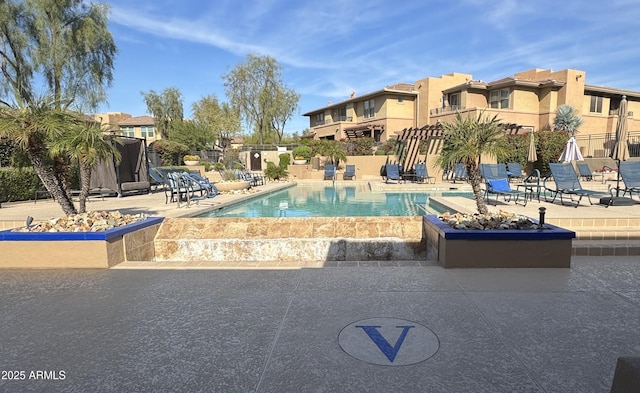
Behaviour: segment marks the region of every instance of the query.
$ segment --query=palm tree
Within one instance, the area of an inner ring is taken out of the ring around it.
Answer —
[[[17,104],[10,106],[6,103],[0,107],[0,136],[5,136],[14,141],[28,156],[38,176],[47,190],[60,205],[65,214],[70,215],[77,212],[72,200],[66,190],[66,179],[48,163],[48,141],[60,139],[65,130],[77,124],[77,117],[72,113],[58,109],[54,103],[43,100],[37,100],[27,104]]]
[[[328,140],[321,148],[320,154],[329,157],[332,163],[336,165],[337,170],[340,160],[347,162],[347,157],[346,152],[341,142],[334,140]]]
[[[507,155],[507,150],[502,142],[504,134],[504,129],[496,115],[492,118],[485,117],[483,112],[479,113],[477,118],[469,116],[464,118],[458,111],[454,123],[443,123],[444,135],[442,151],[436,162],[442,169],[452,167],[457,163],[463,163],[466,168],[475,198],[478,212],[482,214],[488,213],[481,187],[481,176],[479,166],[482,155],[494,156],[500,160]]]
[[[61,138],[53,143],[50,150],[52,155],[58,155],[65,154],[77,160],[80,170],[80,178],[81,188],[79,198],[79,213],[86,213],[86,201],[89,195],[91,174],[93,169],[99,162],[113,158],[117,165],[121,159],[121,155],[117,148],[113,145],[110,138],[105,138],[103,131],[98,123],[83,121],[77,127],[67,130]]]
[[[555,130],[560,131],[565,131],[569,133],[573,137],[577,133],[577,129],[582,125],[583,119],[579,116],[574,113],[574,109],[572,106],[564,104],[557,107],[556,114],[553,125]]]

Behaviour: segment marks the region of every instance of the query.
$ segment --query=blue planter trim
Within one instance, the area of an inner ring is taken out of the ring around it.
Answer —
[[[424,219],[428,221],[433,225],[438,228],[440,235],[446,239],[488,240],[544,240],[567,239],[572,239],[576,237],[575,232],[549,224],[545,224],[545,229],[535,230],[463,230],[455,229],[443,222],[436,215],[425,215]]]
[[[83,240],[101,240],[105,241],[116,237],[120,237],[128,233],[161,223],[164,217],[149,217],[144,220],[105,231],[97,232],[13,232],[10,230],[0,231],[0,241],[60,241]]]

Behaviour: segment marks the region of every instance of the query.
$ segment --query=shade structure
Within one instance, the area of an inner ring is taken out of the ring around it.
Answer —
[[[614,160],[623,161],[629,157],[629,153],[627,143],[628,134],[627,117],[627,108],[628,106],[626,96],[623,96],[620,104],[617,122],[616,125],[616,138],[614,147],[611,156]]]
[[[560,162],[581,161],[584,159],[577,145],[576,139],[572,136],[568,141],[559,159]]]
[[[537,153],[536,148],[533,131],[531,131],[530,134],[530,139],[529,143],[528,156],[527,158],[528,162],[536,162],[538,158],[537,157]]]

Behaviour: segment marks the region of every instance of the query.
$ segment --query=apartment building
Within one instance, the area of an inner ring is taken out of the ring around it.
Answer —
[[[533,69],[490,82],[474,80],[471,74],[456,73],[421,79],[411,84],[397,84],[369,94],[358,96],[353,95],[347,100],[305,113],[310,119],[310,131],[314,134],[314,138],[341,139],[363,136],[370,136],[381,142],[390,139],[405,128],[416,128],[454,120],[456,111],[476,117],[481,111],[491,116],[496,115],[502,122],[516,125],[515,130],[534,131],[551,127],[557,107],[564,104],[572,105],[585,122],[579,129],[579,136],[608,134],[614,132],[621,99],[626,95],[629,116],[628,121],[630,131],[640,131],[640,92],[587,84],[585,71],[569,69],[554,71],[546,69]]]
[[[112,132],[118,133],[124,136],[140,138],[146,138],[148,145],[162,137],[156,131],[154,118],[150,116],[142,116],[134,117],[130,114],[119,112],[107,112],[109,113],[97,114],[93,117],[102,124],[107,126],[108,129]]]

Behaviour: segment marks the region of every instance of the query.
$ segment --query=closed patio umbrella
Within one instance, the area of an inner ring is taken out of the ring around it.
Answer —
[[[627,143],[628,133],[627,116],[628,118],[627,109],[628,106],[626,96],[623,95],[620,103],[618,117],[616,125],[616,135],[615,144],[610,157],[617,161],[618,169],[616,193],[616,197],[619,197],[619,191],[620,174],[619,167],[621,161],[625,160],[629,157],[629,153]]]
[[[528,152],[528,156],[527,158],[528,162],[536,162],[538,158],[537,159],[537,154],[535,142],[534,137],[533,130],[531,130],[530,133],[530,140]]]
[[[559,159],[559,162],[582,161],[583,157],[577,145],[576,139],[572,136],[568,141]]]

